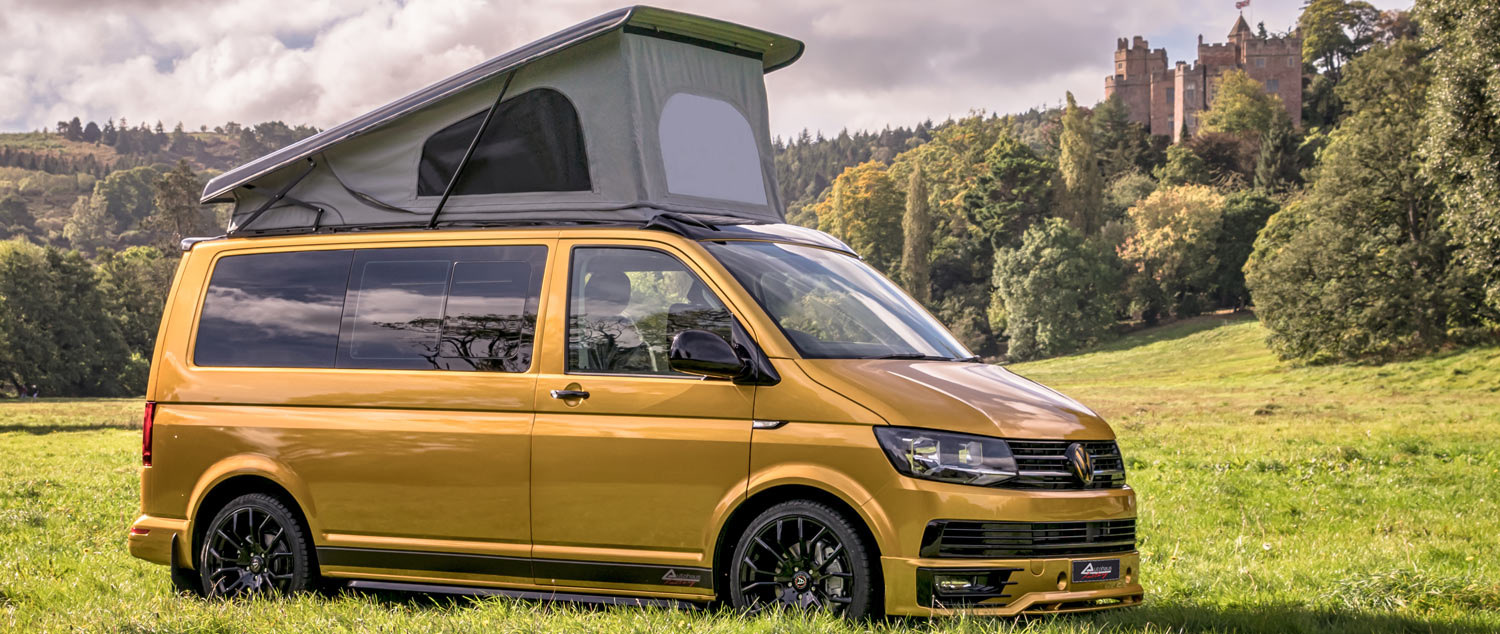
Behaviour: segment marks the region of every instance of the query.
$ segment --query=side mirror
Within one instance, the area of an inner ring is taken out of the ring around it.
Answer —
[[[741,375],[745,368],[745,364],[730,344],[719,336],[705,330],[685,330],[675,336],[671,345],[669,355],[669,365],[672,370],[683,373],[709,377],[733,379]]]

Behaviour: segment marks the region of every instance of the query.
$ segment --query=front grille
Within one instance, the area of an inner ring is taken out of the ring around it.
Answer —
[[[1094,481],[1086,487],[1070,470],[1065,453],[1072,441],[1042,440],[1006,440],[1017,462],[1019,477],[997,485],[1004,488],[1033,489],[1096,489],[1119,488],[1125,485],[1125,471],[1120,451],[1115,441],[1079,441],[1094,461]]]
[[[1065,522],[995,522],[940,520],[929,523],[924,532],[921,557],[958,558],[1063,557],[1128,552],[1135,549],[1135,519]]]

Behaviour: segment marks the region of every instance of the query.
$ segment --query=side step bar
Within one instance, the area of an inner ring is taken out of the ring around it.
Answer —
[[[649,607],[673,609],[698,610],[706,608],[708,604],[684,600],[571,592],[555,592],[438,584],[361,580],[353,580],[348,583],[348,588],[365,591],[404,592],[461,596],[503,596],[525,600],[615,606]]]

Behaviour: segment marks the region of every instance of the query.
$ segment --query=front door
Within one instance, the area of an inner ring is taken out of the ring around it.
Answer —
[[[532,436],[532,511],[534,570],[539,583],[580,587],[672,590],[703,593],[711,589],[711,519],[745,495],[754,388],[675,373],[668,368],[667,354],[673,335],[686,329],[704,329],[729,337],[732,317],[716,293],[679,252],[621,244],[575,243],[560,247],[555,271],[567,267],[567,287],[554,286],[536,402],[537,414]]]

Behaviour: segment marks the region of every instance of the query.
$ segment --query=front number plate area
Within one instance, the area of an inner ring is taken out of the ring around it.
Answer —
[[[1120,559],[1103,559],[1101,560],[1081,560],[1072,562],[1071,571],[1071,580],[1075,583],[1087,583],[1118,580],[1121,575]]]

